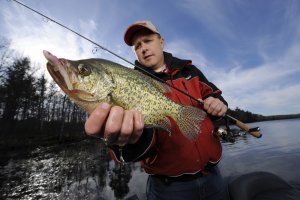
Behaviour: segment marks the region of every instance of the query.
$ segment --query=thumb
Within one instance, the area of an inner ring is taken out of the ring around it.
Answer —
[[[199,98],[200,99],[196,99],[202,103],[205,101],[203,100]]]
[[[204,105],[204,100],[202,99],[196,99],[200,102],[198,102],[201,107],[205,106]]]

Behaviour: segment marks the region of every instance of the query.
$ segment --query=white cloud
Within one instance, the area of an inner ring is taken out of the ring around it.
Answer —
[[[297,41],[291,46],[287,48],[286,52],[279,57],[274,57],[268,52],[264,52],[265,56],[268,57],[263,64],[255,66],[251,68],[243,68],[238,61],[232,61],[233,65],[231,68],[222,68],[214,66],[214,62],[210,60],[198,49],[194,48],[192,44],[187,41],[182,41],[177,39],[176,41],[170,41],[170,43],[166,45],[166,50],[172,52],[174,56],[178,56],[179,58],[192,59],[194,64],[203,71],[206,77],[217,85],[223,92],[224,96],[229,103],[230,108],[234,108],[238,107],[256,113],[268,115],[275,114],[287,114],[300,112],[300,102],[299,104],[300,93],[299,82],[293,82],[288,79],[298,73],[300,76],[300,58],[298,55],[300,51],[300,43]]]
[[[224,40],[228,39],[233,42],[230,46],[223,47],[232,53],[227,55],[226,67],[222,68],[214,64],[221,61],[211,59],[219,59],[206,57],[200,48],[191,48],[194,44],[188,41],[180,42],[175,41],[172,45],[172,50],[179,52],[194,60],[194,61],[207,77],[219,87],[228,101],[231,108],[239,107],[252,112],[264,114],[277,114],[300,113],[299,92],[299,80],[290,77],[300,76],[300,40],[299,10],[296,2],[286,5],[279,10],[272,4],[274,9],[285,14],[282,18],[280,26],[284,28],[274,32],[265,32],[261,36],[259,31],[255,31],[245,40],[242,36],[238,37],[233,33],[241,28],[232,23],[232,19],[233,13],[237,14],[237,10],[231,10],[235,4],[242,7],[243,1],[237,1],[229,6],[220,1],[212,1],[206,0],[202,1],[190,0],[185,0],[177,4],[182,6],[198,21],[212,34],[219,38]],[[247,63],[247,69],[245,66],[245,61],[241,59],[240,54],[243,54],[243,58],[251,59],[260,58],[260,63],[254,64]],[[245,45],[246,49],[241,49],[241,44]],[[182,50],[187,48],[189,52]],[[269,12],[275,14],[274,10]],[[249,58],[245,57],[249,54]]]
[[[192,59],[194,64],[202,70],[209,80],[215,83],[223,92],[231,108],[239,107],[252,112],[264,114],[292,113],[300,112],[299,103],[299,80],[291,80],[290,77],[300,74],[300,33],[300,26],[297,19],[299,9],[294,5],[290,5],[284,17],[287,26],[285,30],[278,31],[276,38],[272,37],[273,33],[268,36],[256,36],[244,42],[251,43],[251,48],[240,49],[235,46],[223,47],[231,53],[226,60],[226,67],[220,68],[219,56],[207,57],[205,50],[187,39],[169,41],[165,30],[166,40],[166,51],[170,51],[173,55],[183,59]],[[33,62],[45,65],[46,61],[41,52],[45,49],[58,56],[76,60],[92,57],[99,57],[107,59],[132,67],[127,63],[100,49],[93,55],[94,45],[51,22],[45,22],[43,18],[15,4],[0,8],[2,17],[1,30],[5,30],[5,35],[11,39],[13,48],[30,57]],[[129,23],[124,21],[125,13],[123,7],[116,3],[107,4],[102,1],[97,4],[97,11],[91,19],[85,12],[85,18],[80,19],[80,13],[66,13],[70,19],[76,20],[66,25],[105,47],[130,61],[134,60],[134,54],[124,44],[122,39],[124,27]],[[231,41],[235,41],[234,28],[231,19],[230,6],[210,0],[199,1],[193,0],[187,0],[177,3],[181,10],[186,8],[186,13],[190,14],[212,34],[220,38],[226,38]],[[245,68],[244,61],[240,59],[239,54],[248,55],[250,60],[252,55],[262,58],[262,62]],[[281,51],[273,52],[271,47],[276,47],[277,40],[287,38],[291,40]],[[237,37],[236,43],[242,42],[241,38]],[[236,0],[235,3],[242,4],[242,1]],[[139,9],[140,5],[136,5],[135,9]],[[48,8],[54,11],[55,8]]]
[[[295,54],[298,50],[297,45],[290,48],[290,51],[278,58],[269,59],[265,64],[248,69],[244,69],[241,67],[232,68],[229,72],[223,72],[219,79],[215,81],[222,89],[226,97],[228,98],[232,108],[238,107],[258,113],[265,114],[274,114],[279,113],[284,114],[300,112],[300,105],[299,101],[300,95],[299,90],[300,92],[299,84],[299,80],[291,81],[291,76],[300,75],[300,57]]]
[[[35,62],[42,63],[46,63],[42,53],[44,49],[54,53],[60,57],[76,58],[76,59],[91,55],[92,44],[84,41],[77,36],[54,23],[50,21],[46,21],[41,17],[25,11],[23,9],[11,7],[6,9],[4,15],[4,19],[5,25],[7,32],[7,36],[9,36],[12,42],[11,47],[21,52],[24,56],[28,56]],[[80,25],[85,32],[86,36],[91,36],[96,26],[92,20],[85,22],[81,20]],[[14,16],[21,16],[23,17],[17,18]]]
[[[242,95],[242,98],[238,96],[232,99],[230,103],[236,107],[243,108],[247,105],[247,110],[255,113],[267,115],[286,114],[295,113],[299,113],[300,107],[299,101],[300,95],[299,90],[300,92],[300,84],[295,84],[297,85],[292,85],[284,87],[277,87],[272,89],[268,88],[251,93],[245,94]]]
[[[192,59],[194,63],[197,63],[197,66],[204,66],[208,65],[208,62],[204,55],[198,50],[200,49],[196,49],[194,45],[190,44],[190,42],[186,40],[181,40],[177,39],[174,41],[169,41],[171,42],[166,41],[165,51],[170,52],[174,55],[172,56],[178,57],[182,59],[188,59],[186,60]]]

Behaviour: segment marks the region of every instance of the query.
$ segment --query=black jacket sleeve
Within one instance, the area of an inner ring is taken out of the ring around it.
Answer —
[[[138,141],[134,144],[128,144],[123,147],[122,148],[122,155],[125,162],[134,162],[142,160],[147,158],[148,157],[153,156],[157,153],[155,148],[152,147],[155,145],[155,129],[151,128],[145,128],[141,136]],[[120,147],[117,145],[111,145],[109,147],[117,160],[120,161]]]

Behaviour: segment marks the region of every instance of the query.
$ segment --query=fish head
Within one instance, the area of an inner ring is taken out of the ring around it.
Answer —
[[[104,102],[110,103],[110,94],[114,86],[112,78],[102,66],[101,68],[101,62],[95,60],[97,59],[77,60],[75,61],[62,58],[58,58],[49,52],[44,50],[43,53],[47,60],[47,69],[51,76],[58,85],[67,96],[85,110],[90,113],[99,103]]]

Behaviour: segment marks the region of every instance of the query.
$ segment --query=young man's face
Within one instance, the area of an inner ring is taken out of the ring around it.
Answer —
[[[159,70],[164,64],[164,58],[163,54],[164,40],[157,34],[147,31],[140,31],[134,35],[132,42],[133,44],[133,50],[135,51],[138,61],[145,66],[155,71],[159,71]]]

